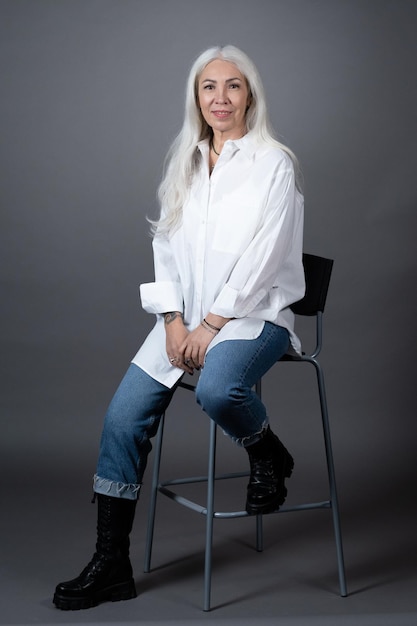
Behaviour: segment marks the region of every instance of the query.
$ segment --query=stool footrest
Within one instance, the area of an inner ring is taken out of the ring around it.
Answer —
[[[203,482],[207,482],[209,478],[205,475],[203,476],[187,477],[168,480],[166,481],[161,481],[158,486],[158,488],[163,487],[175,485],[188,484]],[[221,480],[237,478],[249,476],[249,471],[243,471],[241,472],[233,473],[219,474],[215,476],[214,480]]]
[[[207,477],[197,477],[193,479],[177,479],[158,484],[158,491],[177,503],[203,515],[207,515],[207,508],[167,488],[167,485],[176,485],[207,481]],[[272,514],[319,509],[327,509],[332,507],[331,501],[327,500],[326,501],[307,503],[296,505],[282,507]],[[213,517],[217,519],[233,519],[241,517],[252,517],[244,510],[239,511],[213,511]],[[236,476],[241,476],[241,473]]]

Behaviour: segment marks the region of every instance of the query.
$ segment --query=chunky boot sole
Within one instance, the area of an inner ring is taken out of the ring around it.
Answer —
[[[261,515],[271,513],[277,511],[279,508],[285,501],[287,494],[287,489],[285,486],[280,491],[272,495],[270,499],[261,503],[254,503],[247,501],[246,504],[246,512],[250,515]],[[292,474],[294,466],[294,460],[287,450],[285,450],[285,466],[283,476],[285,478],[290,478]]]
[[[101,603],[108,601],[114,602],[119,601],[123,601],[135,598],[137,595],[133,577],[131,580],[101,589],[87,596],[76,597],[76,596],[69,597],[56,592],[52,601],[58,609],[65,610],[80,610],[94,607]]]

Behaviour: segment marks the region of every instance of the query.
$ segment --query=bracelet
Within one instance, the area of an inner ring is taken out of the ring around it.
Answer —
[[[202,327],[206,330],[213,335],[217,335],[219,331],[217,330],[215,331],[211,328],[210,327],[207,322],[204,321],[206,320],[202,320],[201,323]]]
[[[213,330],[220,332],[221,328],[219,328],[213,325],[206,321],[205,317],[203,320],[203,322]]]

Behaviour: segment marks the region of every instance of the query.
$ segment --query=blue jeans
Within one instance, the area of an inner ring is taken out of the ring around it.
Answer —
[[[239,445],[245,447],[258,441],[268,424],[268,417],[265,407],[253,389],[256,382],[287,352],[289,345],[288,331],[267,321],[261,335],[254,340],[233,340],[221,342],[208,352],[204,367],[200,372],[196,390],[196,400],[202,408],[223,430],[233,440]],[[94,492],[129,499],[137,499],[145,469],[148,455],[152,447],[150,440],[156,433],[161,416],[167,408],[175,392],[176,386],[170,389],[155,380],[135,365],[131,364],[110,404],[105,418],[97,470],[94,480]]]

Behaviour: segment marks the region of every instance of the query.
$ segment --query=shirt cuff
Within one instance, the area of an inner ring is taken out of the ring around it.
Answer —
[[[150,313],[159,314],[172,311],[183,312],[183,299],[180,284],[175,282],[163,281],[140,284],[140,295],[143,309]]]

